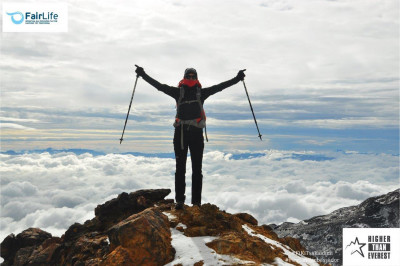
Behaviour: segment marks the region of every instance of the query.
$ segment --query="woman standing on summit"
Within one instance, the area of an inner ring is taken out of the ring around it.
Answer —
[[[136,72],[138,76],[141,76],[144,80],[157,89],[174,98],[177,104],[177,112],[174,125],[175,129],[174,137],[173,141],[176,161],[175,184],[175,191],[176,209],[183,209],[185,198],[185,187],[186,189],[185,179],[187,155],[188,149],[190,149],[192,168],[192,205],[201,206],[202,181],[203,177],[202,172],[202,162],[204,146],[203,129],[205,126],[205,114],[203,108],[204,101],[210,96],[243,80],[245,76],[244,70],[240,70],[235,78],[207,88],[202,88],[197,75],[197,71],[193,68],[187,68],[184,73],[184,77],[179,83],[178,87],[174,87],[159,83],[159,82],[147,75],[142,67],[137,67]]]

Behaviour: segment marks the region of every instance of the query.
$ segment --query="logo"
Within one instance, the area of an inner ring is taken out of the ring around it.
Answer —
[[[371,265],[376,266],[400,265],[400,254],[392,251],[395,250],[400,250],[400,228],[343,228],[343,266],[350,266],[358,265],[367,266]]]
[[[352,256],[354,253],[358,253],[359,254],[363,257],[364,257],[364,252],[363,254],[362,248],[367,244],[365,243],[359,243],[358,237],[356,237],[354,241],[350,242],[350,244],[346,246],[346,251],[349,247]]]
[[[12,2],[8,3],[3,3],[3,32],[68,32],[68,7],[67,3],[17,3]]]
[[[15,24],[21,24],[24,20],[24,16],[21,12],[17,11],[17,12],[10,13],[6,12],[6,14],[11,16],[11,21]],[[18,15],[20,16],[20,20],[16,20],[14,16],[14,15]]]

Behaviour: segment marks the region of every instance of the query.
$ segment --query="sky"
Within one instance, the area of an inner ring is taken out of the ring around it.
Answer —
[[[249,212],[262,223],[295,222],[358,203],[369,197],[384,194],[399,187],[399,2],[394,0],[369,1],[283,0],[180,1],[176,0],[133,1],[69,0],[68,5],[69,24],[67,33],[1,33],[0,83],[1,87],[1,152],[13,151],[86,149],[100,151],[105,155],[37,152],[13,155],[1,153],[1,239],[11,232],[17,233],[29,227],[38,227],[60,236],[71,224],[91,219],[96,206],[124,191],[129,192],[145,188],[171,188],[173,197],[175,163],[173,158],[148,157],[122,154],[128,152],[155,153],[171,153],[175,111],[175,100],[155,89],[139,78],[123,143],[119,144],[136,76],[134,64],[142,66],[149,75],[164,84],[177,85],[187,67],[196,67],[203,88],[234,78],[240,69],[246,69],[246,83],[263,140],[259,140],[242,82],[210,97],[205,103],[209,142],[205,144],[203,201],[212,203],[229,212]],[[190,200],[190,161],[187,166],[187,195]]]
[[[296,1],[283,0],[183,1],[174,0],[136,1],[72,1],[68,2],[69,25],[67,33],[1,33],[1,151],[12,150],[85,148],[111,152],[171,152],[175,101],[139,78],[123,144],[119,144],[135,79],[135,64],[142,66],[148,74],[164,84],[177,85],[187,67],[195,67],[204,88],[235,77],[239,69],[246,69],[246,82],[263,139],[262,143],[257,137],[257,132],[242,83],[237,84],[211,97],[205,102],[209,139],[206,149],[216,151],[281,149],[286,150],[347,150],[399,154],[399,2],[394,0],[372,1],[334,1],[318,0]]]

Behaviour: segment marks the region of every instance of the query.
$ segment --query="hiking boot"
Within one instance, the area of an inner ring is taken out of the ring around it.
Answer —
[[[178,210],[182,210],[184,207],[184,203],[182,202],[177,202],[175,206],[175,209]]]

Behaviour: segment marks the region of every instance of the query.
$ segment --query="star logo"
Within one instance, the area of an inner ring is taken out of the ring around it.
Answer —
[[[363,257],[364,257],[364,255],[362,249],[366,244],[367,243],[360,243],[358,239],[358,237],[356,237],[354,241],[351,241],[349,245],[346,246],[346,250],[348,248],[350,248],[351,252],[351,256],[352,255],[357,252],[358,253]]]

